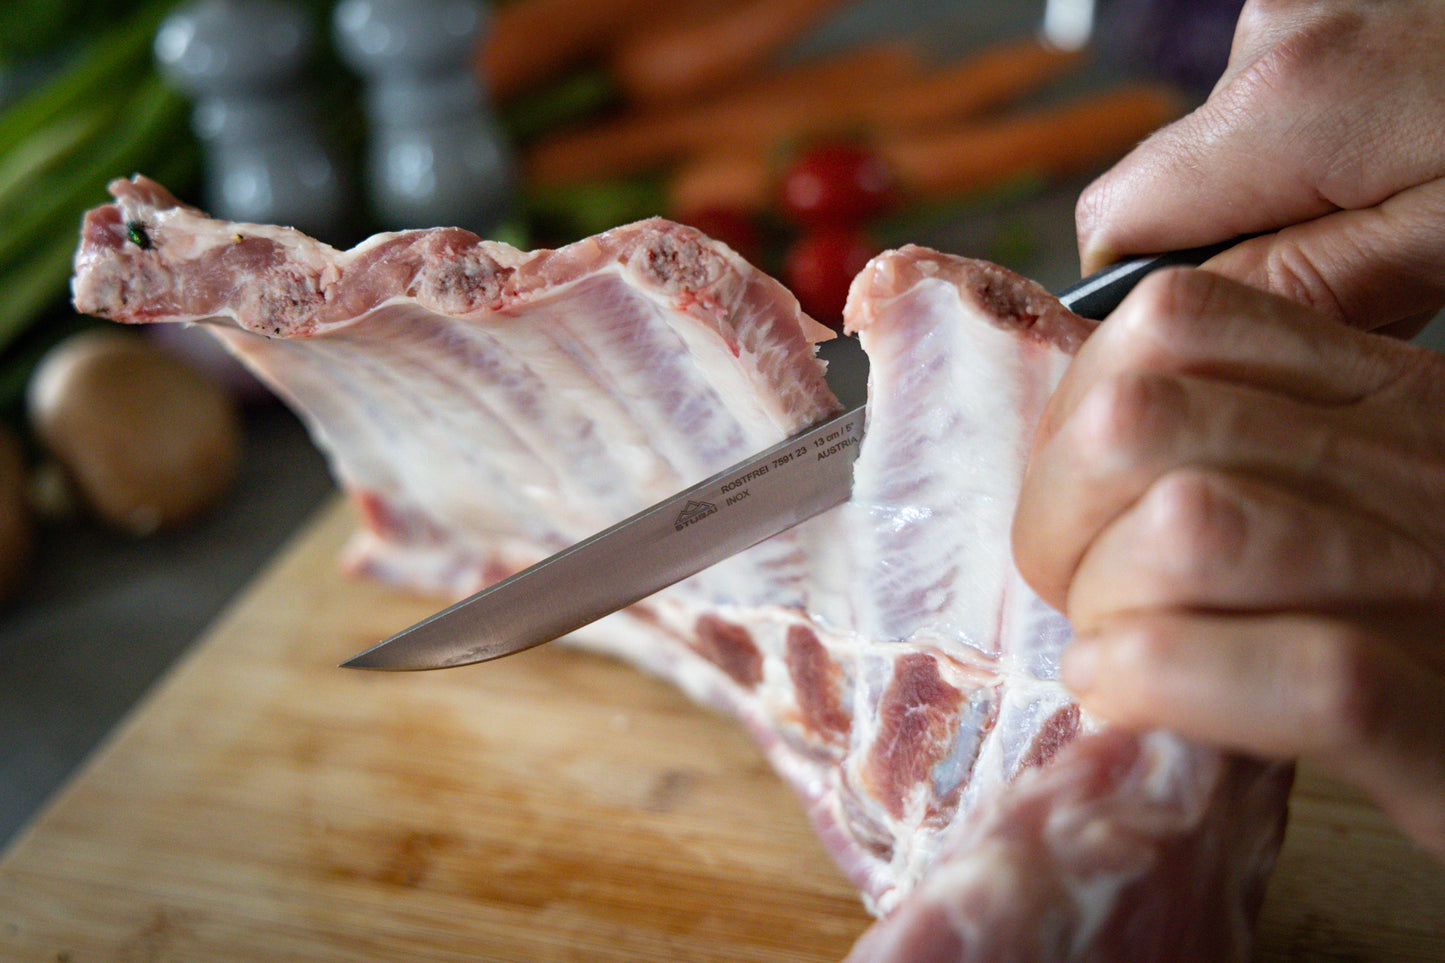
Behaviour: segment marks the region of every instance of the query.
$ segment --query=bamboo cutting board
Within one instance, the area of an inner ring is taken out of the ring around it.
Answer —
[[[0,959],[68,963],[95,961],[838,961],[869,921],[850,887],[830,864],[792,797],[738,728],[628,667],[585,653],[549,646],[491,664],[424,674],[374,674],[336,670],[337,661],[428,612],[435,604],[340,578],[335,553],[353,522],[340,505],[325,512],[237,602],[0,859]],[[1260,960],[1445,960],[1445,871],[1412,849],[1379,815],[1337,784],[1305,774],[1296,791],[1292,831],[1261,922]]]

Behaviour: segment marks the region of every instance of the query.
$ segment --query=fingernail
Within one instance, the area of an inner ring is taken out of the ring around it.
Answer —
[[[1081,249],[1081,274],[1087,275],[1106,267],[1118,260],[1119,256],[1110,245],[1091,237],[1086,240]]]
[[[1092,689],[1095,684],[1101,658],[1101,645],[1096,637],[1088,636],[1077,636],[1064,650],[1061,661],[1061,679],[1068,688],[1077,694],[1083,694]]]

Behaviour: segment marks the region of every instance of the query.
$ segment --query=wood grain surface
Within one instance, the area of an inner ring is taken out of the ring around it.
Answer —
[[[837,961],[869,922],[852,889],[827,859],[796,803],[739,728],[630,667],[563,647],[545,647],[490,664],[417,675],[339,671],[336,662],[432,610],[436,602],[346,580],[336,570],[335,555],[353,520],[340,504],[324,512],[243,595],[0,858],[0,959],[54,963],[97,961]],[[1379,814],[1346,788],[1306,771],[1296,789],[1290,834],[1260,925],[1259,961],[1445,961],[1445,870],[1413,849]]]

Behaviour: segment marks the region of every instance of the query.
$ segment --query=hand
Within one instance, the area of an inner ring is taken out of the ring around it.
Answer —
[[[1437,0],[1309,0],[1249,0],[1239,19],[1229,65],[1212,94],[1198,110],[1156,134],[1085,191],[1078,204],[1077,220],[1084,271],[1093,270],[1124,255],[1186,248],[1246,234],[1272,232],[1234,248],[1206,265],[1213,271],[1290,298],[1353,325],[1412,335],[1445,303],[1445,245],[1439,244],[1439,227],[1445,216],[1445,5]]]
[[[1129,727],[1168,727],[1216,744],[1271,757],[1308,757],[1361,786],[1420,843],[1445,860],[1445,355],[1341,325],[1291,302],[1204,272],[1176,270],[1151,275],[1085,343],[1050,401],[1037,434],[1013,530],[1019,570],[1042,596],[1069,616],[1079,636],[1064,655],[1063,676],[1089,710]]]

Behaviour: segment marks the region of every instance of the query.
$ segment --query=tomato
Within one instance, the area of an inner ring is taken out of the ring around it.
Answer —
[[[756,221],[745,212],[731,208],[717,207],[708,207],[676,217],[679,222],[693,227],[714,239],[724,243],[749,262],[756,263],[761,256],[763,244],[762,233]]]
[[[857,224],[888,211],[897,202],[897,185],[892,173],[882,160],[859,143],[841,141],[829,141],[816,144],[802,153],[786,167],[779,181],[779,204],[782,214],[792,222],[805,226]]]
[[[842,327],[842,313],[852,281],[872,257],[880,252],[880,246],[864,231],[858,228],[827,226],[808,231],[793,242],[786,253],[783,266],[784,280],[809,315],[820,322],[838,328]]]

